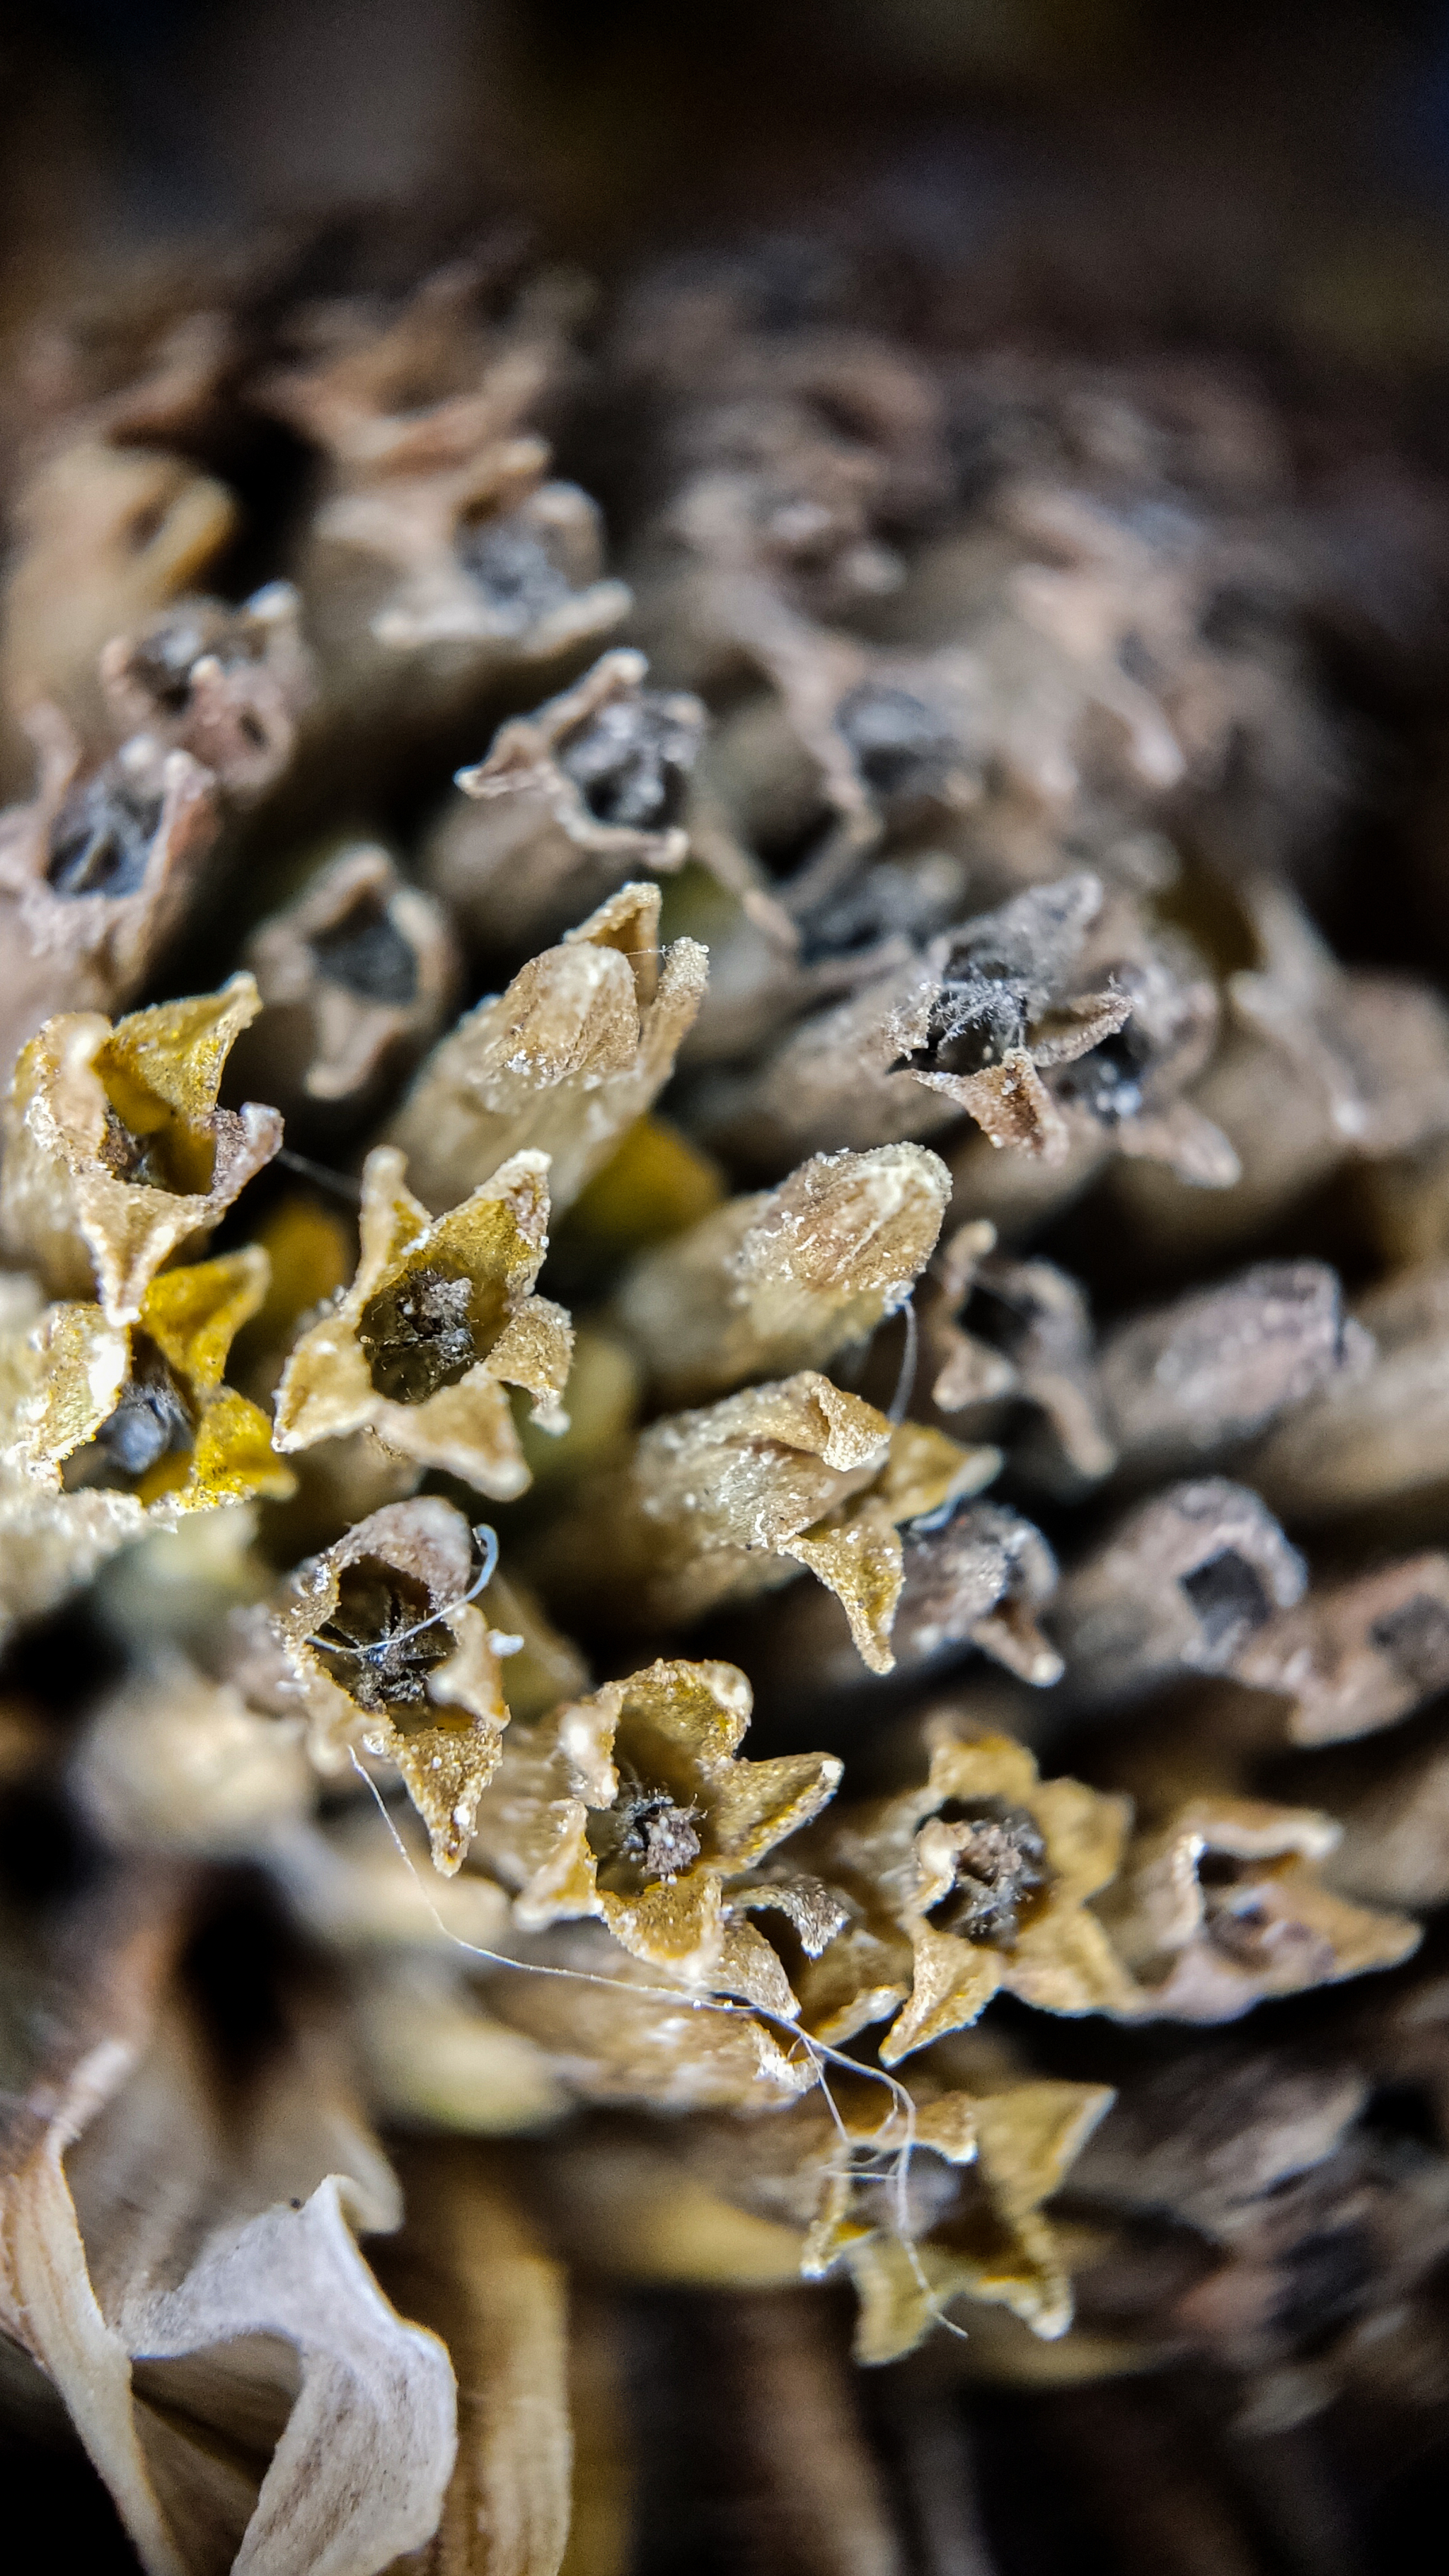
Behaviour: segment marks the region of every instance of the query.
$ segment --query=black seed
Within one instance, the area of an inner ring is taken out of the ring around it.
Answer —
[[[479,1354],[471,1312],[474,1294],[471,1279],[428,1267],[408,1274],[400,1284],[373,1299],[363,1314],[358,1337],[370,1364],[374,1389],[391,1401],[419,1404],[440,1389],[460,1383]]]
[[[142,885],[162,810],[161,799],[134,797],[112,780],[97,778],[71,792],[51,828],[46,880],[55,892],[69,899],[98,894],[116,898],[133,893]]]
[[[1229,1653],[1271,1615],[1272,1603],[1255,1569],[1235,1551],[1226,1548],[1195,1570],[1178,1578],[1201,1627],[1205,1645],[1215,1653]]]

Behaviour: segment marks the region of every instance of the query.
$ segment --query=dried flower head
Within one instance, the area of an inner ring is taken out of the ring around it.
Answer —
[[[1066,1779],[1040,1781],[1032,1754],[1007,1736],[971,1733],[945,1713],[928,1724],[929,1769],[924,1782],[896,1796],[835,1813],[801,1852],[851,1906],[851,1921],[801,1981],[806,2027],[839,2044],[882,2018],[892,2020],[879,2052],[887,2066],[974,2020],[999,1990],[1052,2012],[1134,2011],[1136,1986],[1086,1902],[1113,1879],[1131,1823],[1128,1803]]]
[[[927,1150],[907,1144],[812,1158],[776,1190],[731,1201],[632,1266],[618,1291],[613,1312],[635,1343],[661,1399],[677,1403],[723,1392],[746,1379],[823,1365],[850,1343],[861,1342],[905,1302],[935,1243],[950,1186],[945,1167]]]
[[[707,957],[696,941],[683,938],[661,952],[658,942],[659,892],[655,885],[625,886],[556,947],[529,961],[503,995],[478,1004],[427,1059],[387,1133],[406,1152],[417,1192],[431,1208],[451,1207],[509,1156],[526,1147],[550,1154],[552,1204],[558,1213],[569,1205],[664,1086],[704,990]]]
[[[430,898],[404,882],[387,850],[373,843],[347,844],[317,870],[296,899],[253,931],[244,952],[260,991],[264,1014],[242,1057],[266,1065],[271,1094],[288,1110],[356,1114],[372,1103],[384,1084],[410,1068],[451,1013],[458,989],[460,960],[447,918]]]
[[[299,597],[292,584],[271,582],[236,609],[206,596],[184,599],[132,632],[111,638],[100,658],[100,680],[117,721],[126,733],[143,732],[166,747],[184,750],[214,774],[228,798],[239,803],[260,796],[287,767],[296,748],[298,721],[311,701],[315,684],[311,660],[301,634]]]
[[[496,1767],[509,1714],[502,1693],[500,1657],[512,1641],[495,1635],[477,1605],[472,1536],[460,1513],[440,1499],[424,1498],[385,1507],[357,1524],[334,1546],[296,1569],[271,1614],[308,1726],[311,1756],[321,1769],[340,1770],[355,1745],[396,1766],[429,1834],[434,1866],[447,1876],[458,1870],[472,1838],[478,1803]]]
[[[425,855],[426,874],[473,940],[491,951],[517,955],[555,938],[628,879],[678,871],[690,847],[684,820],[690,777],[706,715],[697,698],[644,689],[647,663],[637,651],[617,650],[604,655],[576,685],[535,712],[503,724],[482,764],[459,772],[457,782],[469,802],[449,808],[432,834]]]
[[[154,1005],[112,1025],[97,1013],[65,1013],[49,1021],[19,1059],[12,1086],[0,1197],[0,1223],[11,1248],[35,1263],[53,1291],[86,1296],[95,1284],[109,1324],[133,1324],[155,1275],[179,1249],[204,1235],[280,1146],[283,1126],[275,1110],[250,1102],[239,1112],[217,1106],[227,1054],[261,1007],[253,977],[240,973],[214,994]]]
[[[286,1364],[276,1399],[276,1445],[292,1452],[369,1427],[386,1446],[420,1465],[448,1469],[497,1499],[523,1492],[529,1480],[504,1388],[511,1384],[529,1390],[536,1422],[562,1428],[560,1405],[573,1347],[565,1310],[531,1293],[548,1245],[548,1160],[536,1151],[516,1154],[448,1215],[433,1220],[404,1184],[405,1158],[393,1147],[371,1153],[364,1168],[360,1260],[351,1288],[301,1338]]]
[[[68,1009],[110,1009],[128,1000],[142,982],[191,902],[201,869],[215,843],[219,826],[217,783],[185,750],[170,750],[149,735],[136,735],[100,766],[84,767],[75,737],[54,706],[34,708],[27,722],[41,758],[41,780],[35,800],[0,817],[0,925],[4,926],[7,966],[0,1049],[6,1067],[47,1018]]]
[[[639,1435],[627,1463],[585,1481],[574,1503],[543,1536],[535,1562],[544,1585],[564,1584],[610,1622],[625,1627],[687,1622],[719,1604],[777,1588],[805,1565],[842,1601],[861,1657],[875,1670],[890,1670],[889,1635],[903,1576],[899,1527],[980,1488],[1000,1465],[997,1450],[963,1450],[941,1434],[887,1417],[812,1371],[783,1380],[749,1389],[707,1408],[664,1418]]]

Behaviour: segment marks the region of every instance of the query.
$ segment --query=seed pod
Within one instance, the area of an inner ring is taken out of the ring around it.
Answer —
[[[484,1001],[432,1052],[386,1132],[406,1153],[418,1195],[434,1210],[453,1206],[510,1156],[525,1148],[549,1153],[554,1211],[567,1208],[668,1080],[680,1042],[697,1010],[706,975],[705,951],[688,938],[661,952],[657,943],[659,890],[653,885],[623,888],[558,946],[529,962],[502,996]]]
[[[1091,1558],[1065,1575],[1052,1606],[1049,1627],[1067,1661],[1073,1699],[1091,1708],[1142,1692],[1173,1672],[1229,1672],[1276,1609],[1290,1609],[1305,1589],[1306,1568],[1256,1494],[1221,1478],[1176,1485],[1131,1512]]]
[[[1305,1747],[1372,1733],[1405,1715],[1449,1685],[1449,1559],[1435,1553],[1416,1556],[1337,1584],[1313,1587],[1301,1602],[1262,1625],[1235,1658],[1234,1674],[1254,1690],[1278,1693],[1291,1702],[1286,1721],[1287,1741]]]
[[[573,1337],[565,1310],[531,1293],[547,1248],[547,1157],[532,1152],[514,1156],[466,1200],[436,1221],[405,1186],[403,1155],[385,1146],[371,1154],[364,1169],[360,1260],[351,1288],[301,1337],[285,1366],[276,1397],[276,1442],[288,1452],[367,1429],[404,1457],[451,1471],[499,1499],[523,1492],[530,1481],[503,1388],[514,1384],[530,1391],[536,1422],[565,1428],[559,1402],[569,1371]]]
[[[110,639],[100,657],[100,681],[118,726],[128,735],[138,731],[167,748],[183,750],[212,773],[230,803],[245,804],[262,795],[284,773],[295,751],[299,718],[310,704],[315,684],[310,656],[301,636],[299,596],[289,582],[267,584],[237,609],[205,596],[185,599],[136,630]]]
[[[802,1855],[848,1903],[852,1920],[804,1975],[799,1989],[807,2028],[838,2045],[894,2014],[879,2054],[887,2066],[976,2019],[994,1994],[1004,1990],[1051,2012],[1134,2011],[1137,1989],[1086,1902],[1114,1876],[1130,1826],[1130,1806],[1066,1779],[1041,1782],[1031,1753],[1005,1736],[972,1733],[947,1710],[928,1721],[923,1738],[930,1764],[926,1780],[895,1797],[837,1811],[802,1848]]]
[[[805,1565],[842,1601],[858,1650],[873,1670],[890,1670],[889,1632],[901,1586],[903,1558],[897,1527],[980,1488],[1000,1464],[996,1450],[969,1451],[912,1423],[899,1425],[811,1371],[663,1420],[639,1435],[626,1464],[585,1481],[571,1506],[542,1537],[532,1561],[545,1591],[564,1586],[609,1623],[626,1628],[688,1622],[721,1603],[777,1588]]]
[[[74,736],[53,706],[35,708],[29,726],[41,758],[41,780],[35,800],[0,817],[0,924],[5,936],[7,976],[0,1036],[0,1057],[6,1067],[46,1020],[62,1010],[112,1010],[138,990],[187,910],[219,829],[217,782],[183,750],[168,751],[146,734],[135,736],[100,767],[84,771]]]
[[[54,1291],[85,1296],[96,1286],[108,1323],[133,1323],[155,1275],[177,1250],[202,1238],[281,1145],[282,1123],[275,1110],[250,1102],[239,1112],[217,1106],[226,1059],[236,1038],[261,1008],[255,981],[242,973],[213,994],[155,1005],[112,1025],[97,1013],[66,1013],[50,1021],[25,1050],[12,1081],[0,1199],[0,1222],[10,1248],[34,1262]]]
[[[647,663],[638,652],[616,651],[604,655],[581,682],[531,715],[505,723],[481,765],[458,772],[457,783],[471,803],[450,807],[432,833],[424,851],[424,872],[473,942],[489,951],[521,956],[558,937],[628,879],[678,871],[690,846],[682,818],[705,711],[693,696],[644,691]]]
[[[261,994],[262,1017],[242,1051],[241,1066],[253,1065],[287,1116],[356,1118],[374,1104],[383,1087],[411,1068],[453,1010],[459,981],[459,955],[445,915],[428,897],[403,882],[387,850],[366,842],[343,847],[310,878],[299,897],[254,930],[243,951]]]
[[[1317,1867],[1336,1847],[1342,1831],[1331,1816],[1246,1799],[1207,1796],[1188,1800],[1164,1821],[1136,1836],[1116,1882],[1097,1902],[1115,1945],[1140,1982],[1152,2013],[1199,2023],[1232,2020],[1266,1997],[1287,1994],[1400,1963],[1418,1946],[1419,1928],[1402,1916],[1347,1904],[1321,1883]]]
[[[1023,1403],[1037,1407],[1044,1418],[1039,1434],[1028,1433],[1018,1454],[1027,1473],[1050,1487],[1075,1486],[1108,1473],[1115,1461],[1098,1383],[1089,1310],[1080,1287],[1051,1263],[1013,1261],[995,1252],[995,1228],[985,1221],[960,1227],[941,1250],[921,1302],[925,1364],[934,1374],[930,1391],[934,1410],[951,1421],[966,1413],[971,1428],[984,1433],[1002,1432]]]
[[[1330,1521],[1372,1506],[1392,1504],[1423,1512],[1444,1482],[1445,1378],[1442,1353],[1449,1328],[1449,1267],[1433,1265],[1390,1279],[1355,1302],[1355,1321],[1371,1339],[1375,1355],[1368,1368],[1336,1379],[1271,1431],[1249,1460],[1248,1469],[1273,1505],[1304,1521]]]
[[[514,1916],[525,1930],[595,1914],[629,1953],[687,1982],[746,1997],[789,2019],[797,2008],[770,1946],[744,1914],[728,1912],[729,1885],[820,1811],[838,1784],[842,1765],[832,1756],[806,1754],[750,1763],[737,1755],[749,1722],[751,1695],[745,1676],[726,1664],[662,1662],[560,1709],[513,1739],[479,1811],[477,1856],[515,1891]]]
[[[1172,1304],[1119,1325],[1105,1338],[1097,1360],[1102,1398],[1123,1467],[1134,1476],[1172,1472],[1246,1440],[1329,1384],[1361,1374],[1371,1365],[1374,1347],[1361,1327],[1345,1319],[1338,1277],[1319,1262],[1262,1264],[1217,1288],[1192,1292]]]
[[[458,1871],[472,1837],[479,1798],[494,1772],[509,1714],[502,1695],[499,1652],[509,1641],[496,1637],[469,1595],[473,1553],[463,1517],[441,1499],[423,1498],[386,1507],[355,1526],[332,1548],[296,1569],[273,1611],[273,1628],[286,1656],[307,1721],[312,1759],[323,1769],[341,1770],[355,1744],[395,1765],[429,1833],[434,1867],[446,1876]]]
[[[948,1175],[936,1156],[906,1144],[865,1153],[815,1157],[778,1189],[731,1201],[632,1266],[616,1295],[613,1312],[638,1349],[661,1400],[677,1403],[724,1392],[746,1379],[824,1365],[849,1343],[862,1341],[905,1302],[935,1243],[948,1189]]]

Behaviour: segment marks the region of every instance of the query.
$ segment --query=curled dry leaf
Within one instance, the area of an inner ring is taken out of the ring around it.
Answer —
[[[434,1866],[447,1876],[458,1870],[472,1837],[479,1800],[496,1767],[509,1712],[503,1698],[500,1657],[512,1641],[495,1634],[470,1596],[474,1555],[468,1526],[452,1505],[431,1497],[384,1507],[353,1527],[335,1546],[295,1570],[276,1603],[271,1619],[308,1724],[311,1756],[322,1770],[340,1771],[355,1744],[394,1764],[429,1832]]]
[[[1304,1591],[1307,1569],[1257,1494],[1218,1477],[1173,1486],[1129,1513],[1093,1555],[1062,1578],[1048,1622],[1066,1660],[1073,1699],[1094,1707],[1122,1694],[1135,1695],[1174,1672],[1230,1672],[1275,1611],[1293,1607]]]
[[[186,598],[134,631],[111,638],[100,658],[100,681],[118,723],[126,733],[141,732],[167,748],[185,751],[212,773],[230,801],[243,804],[263,794],[289,766],[295,748],[299,718],[310,703],[314,686],[311,659],[301,635],[299,595],[290,583],[277,580],[236,608],[207,597]]]
[[[114,1010],[140,987],[188,908],[220,827],[217,781],[191,755],[144,734],[133,737],[101,765],[86,767],[67,722],[53,706],[39,706],[26,719],[42,765],[35,799],[0,816],[0,922],[7,961],[0,1055],[7,1070],[20,1049],[56,1012]]]
[[[721,1394],[745,1380],[825,1364],[849,1343],[861,1341],[905,1302],[935,1243],[950,1186],[945,1166],[927,1150],[907,1144],[812,1158],[777,1189],[731,1201],[632,1266],[615,1298],[614,1313],[637,1347],[660,1398],[675,1403]]]
[[[572,1331],[565,1310],[531,1293],[547,1249],[548,1157],[530,1150],[515,1155],[463,1203],[435,1220],[404,1185],[405,1156],[386,1146],[371,1153],[364,1170],[359,1267],[350,1289],[302,1336],[287,1363],[276,1396],[276,1444],[288,1452],[370,1428],[386,1446],[421,1465],[445,1468],[496,1498],[518,1495],[530,1482],[504,1389],[510,1383],[531,1393],[535,1421],[564,1428],[559,1402],[572,1358]]]
[[[930,1761],[926,1780],[894,1797],[837,1811],[800,1853],[849,1903],[852,1920],[804,1975],[800,1988],[806,2028],[836,2044],[894,2014],[879,2054],[887,2065],[975,2020],[995,1993],[1009,1991],[1042,2009],[1073,2014],[1135,2008],[1136,1988],[1086,1901],[1113,1879],[1131,1823],[1129,1802],[1100,1794],[1071,1779],[1040,1780],[1032,1754],[1007,1736],[970,1734],[947,1714],[927,1727]]]
[[[814,1372],[805,1371],[693,1412],[663,1418],[637,1437],[627,1463],[590,1479],[538,1544],[534,1564],[546,1591],[556,1582],[620,1627],[689,1621],[719,1604],[778,1587],[805,1565],[843,1602],[859,1652],[873,1670],[890,1670],[889,1634],[902,1579],[902,1546],[897,1527],[980,1489],[1000,1465],[996,1450],[968,1450],[909,1421],[893,1428],[886,1416]]]
[[[395,2181],[317,2033],[290,2030],[245,2084],[227,2086],[192,2013],[165,1985],[185,1920],[149,1901],[143,1917],[85,1926],[111,1992],[88,1999],[14,2118],[0,2193],[4,2219],[0,2304],[6,2329],[55,2381],[149,2576],[204,2576],[218,2565],[282,2575],[378,2576],[398,2551],[420,2545],[436,2525],[455,2454],[454,2378],[442,2343],[396,2316],[360,2255],[353,2231],[395,2228],[400,2214]]]
[[[480,1003],[427,1059],[387,1133],[407,1154],[415,1185],[428,1207],[451,1207],[509,1156],[527,1147],[550,1154],[553,1208],[567,1208],[662,1089],[703,994],[707,960],[698,942],[683,938],[661,953],[658,943],[659,893],[656,885],[625,886],[556,947],[529,961],[503,995]]]
[[[1351,1905],[1322,1885],[1317,1867],[1336,1847],[1343,1831],[1331,1816],[1245,1799],[1205,1796],[1190,1800],[1134,1841],[1115,1884],[1097,1902],[1115,1944],[1140,1981],[1151,2013],[1188,2021],[1230,2021],[1262,2000],[1398,1964],[1418,1946],[1419,1928],[1401,1916]]]
[[[133,1324],[155,1275],[178,1250],[206,1233],[281,1145],[282,1123],[276,1111],[250,1101],[238,1112],[216,1105],[226,1059],[235,1039],[261,1008],[254,979],[240,973],[214,994],[158,1004],[111,1025],[97,1013],[66,1013],[50,1021],[25,1050],[16,1068],[7,1115],[7,1142],[0,1182],[0,1223],[11,1250],[37,1267],[54,1294],[82,1296],[97,1292],[109,1324]]]
[[[526,952],[558,936],[629,878],[679,870],[690,844],[682,818],[706,711],[688,694],[644,690],[647,662],[637,651],[608,652],[579,683],[532,714],[503,724],[482,764],[457,774],[467,802],[449,809],[426,844],[424,872],[476,943],[504,954]]]
[[[630,1954],[688,1981],[740,1994],[790,2019],[796,2010],[787,1980],[769,1944],[751,1922],[728,1913],[729,1884],[816,1815],[839,1783],[842,1765],[831,1755],[804,1754],[751,1762],[738,1757],[753,1702],[746,1676],[727,1663],[660,1662],[510,1735],[478,1816],[476,1858],[516,1890],[513,1909],[520,1926],[535,1930],[561,1919],[597,1915]]]
[[[347,844],[311,877],[299,898],[254,930],[244,952],[261,994],[263,1015],[243,1048],[243,1065],[254,1063],[280,1106],[306,1116],[332,1109],[353,1118],[368,1107],[384,1084],[410,1068],[450,1014],[456,999],[460,961],[446,917],[427,896],[403,882],[389,853],[374,843]]]

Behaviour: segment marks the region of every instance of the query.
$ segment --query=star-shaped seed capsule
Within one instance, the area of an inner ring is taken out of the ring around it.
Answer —
[[[448,1876],[458,1870],[472,1837],[479,1800],[495,1770],[509,1713],[502,1694],[500,1656],[518,1641],[495,1635],[475,1600],[483,1579],[474,1570],[474,1535],[481,1537],[491,1567],[492,1533],[471,1534],[461,1514],[440,1498],[426,1497],[375,1511],[330,1549],[296,1569],[271,1615],[271,1626],[287,1660],[310,1729],[309,1750],[319,1769],[338,1771],[354,1758],[356,1745],[396,1766],[429,1832],[434,1867]]]
[[[21,1054],[12,1086],[0,1206],[0,1224],[10,1247],[37,1268],[54,1294],[98,1295],[108,1324],[135,1323],[155,1276],[179,1248],[207,1232],[282,1143],[282,1122],[276,1110],[250,1101],[238,1112],[217,1105],[230,1047],[262,1006],[253,977],[239,973],[217,992],[156,1005],[111,1024],[98,1013],[66,1013],[51,1019]]]
[[[195,1510],[256,1495],[287,1498],[296,1479],[273,1452],[268,1422],[258,1407],[222,1381],[232,1340],[263,1302],[268,1280],[267,1254],[256,1245],[211,1261],[166,1272],[147,1288],[134,1325],[113,1324],[96,1303],[64,1303],[48,1309],[35,1330],[44,1368],[19,1433],[25,1464],[39,1486],[71,1496],[97,1491],[135,1498],[139,1518]]]
[[[1135,2008],[1136,1988],[1086,1901],[1113,1878],[1131,1821],[1129,1804],[1066,1778],[1043,1781],[1027,1748],[1000,1734],[971,1734],[947,1713],[928,1724],[929,1772],[920,1786],[832,1819],[800,1854],[851,1906],[852,1923],[804,1975],[801,1990],[808,2028],[837,2044],[900,2008],[879,2050],[886,2065],[975,2020],[994,1994],[1005,1990],[1047,2011],[1070,2014]]]
[[[362,1252],[352,1287],[300,1340],[281,1379],[276,1406],[276,1445],[286,1452],[369,1427],[390,1447],[420,1464],[454,1473],[495,1498],[515,1497],[530,1483],[504,1387],[521,1386],[534,1397],[533,1419],[547,1429],[566,1427],[559,1406],[572,1355],[572,1330],[565,1310],[531,1293],[548,1245],[548,1156],[519,1152],[459,1206],[435,1221],[404,1185],[405,1157],[396,1148],[378,1148],[363,1169]]]
[[[903,1579],[902,1526],[981,1488],[998,1469],[1001,1454],[993,1448],[963,1449],[937,1431],[889,1417],[808,1369],[695,1411],[664,1417],[639,1435],[627,1460],[586,1480],[571,1507],[543,1535],[535,1559],[541,1582],[590,1601],[616,1627],[688,1621],[723,1603],[779,1587],[804,1565],[842,1601],[858,1651],[873,1671],[891,1669],[890,1631]]]
[[[832,1754],[799,1754],[759,1762],[739,1758],[753,1699],[745,1676],[728,1663],[667,1660],[564,1706],[528,1729],[514,1729],[479,1815],[479,1857],[516,1891],[515,1914],[529,1930],[572,1917],[597,1916],[633,1956],[793,2016],[794,1999],[773,1951],[744,1915],[727,1913],[727,1887],[821,1810],[838,1785],[842,1766]],[[770,1900],[755,1890],[750,1907]]]

